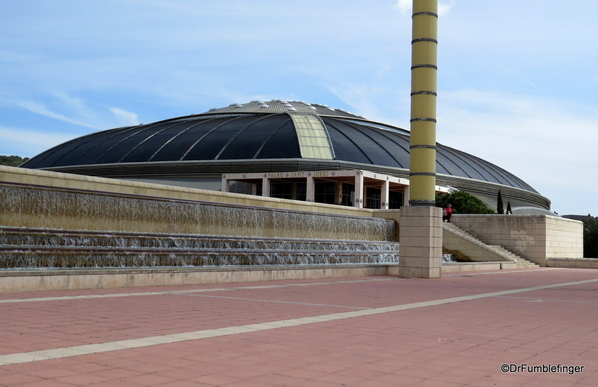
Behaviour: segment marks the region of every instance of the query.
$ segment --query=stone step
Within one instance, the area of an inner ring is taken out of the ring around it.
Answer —
[[[518,268],[538,267],[540,266],[521,257],[513,252],[501,246],[497,245],[489,245],[484,242],[474,235],[451,223],[446,222],[442,224],[444,228],[450,230],[451,233],[458,235],[472,243],[481,246],[485,246],[486,249],[490,249],[494,251],[498,255],[515,262]]]
[[[10,229],[0,227],[0,268],[7,269],[26,268],[131,267],[198,266],[318,264],[397,263],[399,258],[399,243],[380,241],[357,241],[306,239],[238,237],[178,234],[146,234],[38,229]]]
[[[147,267],[162,267],[195,266],[199,267],[214,266],[279,265],[325,264],[398,263],[398,253],[362,252],[357,253],[344,251],[340,252],[315,252],[305,253],[294,251],[267,251],[189,252],[152,252],[92,251],[71,250],[67,251],[44,251],[22,251],[0,252],[0,269],[70,268]]]
[[[139,233],[78,231],[64,230],[0,228],[0,245],[52,247],[101,247],[127,249],[186,249],[190,250],[213,249],[268,249],[334,251],[346,250],[351,251],[371,250],[388,251],[398,251],[398,243],[382,241],[364,241],[278,238],[247,237],[179,234],[151,234]]]
[[[492,245],[492,247],[509,255],[514,259],[517,265],[516,267],[519,268],[525,268],[540,267],[539,265],[522,257],[507,249],[502,246],[496,245]]]

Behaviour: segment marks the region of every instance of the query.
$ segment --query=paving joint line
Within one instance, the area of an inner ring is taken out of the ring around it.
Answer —
[[[515,299],[522,300],[533,300],[537,302],[558,302],[569,303],[590,304],[598,304],[598,301],[583,301],[569,300],[551,299],[547,299],[531,297],[524,297],[504,296],[500,297],[501,298]]]
[[[593,279],[573,282],[563,283],[477,294],[393,306],[315,316],[230,327],[212,329],[182,333],[116,341],[103,343],[20,353],[0,355],[0,366],[63,358],[89,354],[93,354],[152,346],[161,344],[181,342],[263,331],[280,328],[300,326],[309,324],[369,316],[420,308],[488,298],[548,289],[592,283],[597,283],[598,279]]]

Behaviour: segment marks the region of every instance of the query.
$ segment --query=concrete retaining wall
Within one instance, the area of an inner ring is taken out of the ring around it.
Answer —
[[[237,267],[213,268],[133,269],[102,269],[68,270],[5,271],[0,273],[0,292],[46,291],[53,290],[98,289],[152,286],[170,286],[257,281],[311,279],[341,277],[374,276],[386,275],[389,268],[385,265],[322,265],[320,266],[278,266],[239,268]]]
[[[451,221],[456,225],[488,244],[502,246],[525,258],[542,266],[546,266],[546,260],[553,258],[583,258],[583,223],[569,219],[544,215],[482,215],[454,214]]]
[[[517,268],[515,262],[472,262],[470,263],[443,263],[442,270],[443,274],[448,273],[463,272],[486,271],[504,270],[513,269]]]
[[[152,286],[171,286],[262,281],[330,278],[372,276],[399,276],[399,264],[353,265],[315,265],[297,266],[293,265],[258,267],[194,268],[125,269],[48,270],[22,270],[0,271],[0,292],[48,291],[53,290],[97,289]],[[506,262],[487,262],[483,263],[443,263],[441,272],[446,273],[480,271],[490,271],[515,268],[515,264]]]
[[[583,268],[598,269],[598,259],[594,258],[551,258],[547,260],[547,267],[573,268]]]

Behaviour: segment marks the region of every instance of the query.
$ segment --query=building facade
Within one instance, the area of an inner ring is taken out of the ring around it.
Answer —
[[[409,131],[390,125],[369,120],[345,111],[299,101],[274,100],[235,104],[200,114],[174,118],[154,123],[106,130],[80,137],[50,149],[24,163],[21,167],[173,185],[368,208],[399,208],[409,201]],[[490,162],[442,144],[437,144],[437,192],[448,192],[454,189],[467,191],[494,207],[499,188],[505,201],[510,201],[513,207],[527,207],[549,210],[551,202],[518,177]]]

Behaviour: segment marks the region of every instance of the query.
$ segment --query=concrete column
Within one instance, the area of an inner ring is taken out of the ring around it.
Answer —
[[[383,181],[381,189],[381,209],[388,209],[389,207],[389,181],[387,180],[388,181]]]
[[[399,275],[408,278],[437,278],[441,276],[442,262],[442,210],[435,207],[436,165],[436,121],[437,77],[437,44],[438,0],[413,0],[412,35],[411,103],[410,166],[409,206],[403,207],[400,214],[400,246]]]
[[[262,180],[262,196],[265,197],[270,197],[270,179],[267,177],[263,177]]]
[[[342,182],[335,182],[335,204],[336,204],[340,205],[342,202]]]
[[[308,174],[307,180],[306,183],[306,201],[309,202],[314,202],[315,200],[315,184],[313,176],[309,176],[312,174]]]
[[[363,208],[365,196],[364,187],[364,177],[362,172],[358,171],[355,178],[355,196],[354,207],[359,208]]]
[[[442,209],[436,207],[416,206],[408,206],[402,208],[400,212],[400,233],[399,266],[399,276],[406,278],[437,278],[441,277],[442,264]]]
[[[224,192],[229,192],[229,180],[223,174],[222,178],[221,187],[221,191]]]

